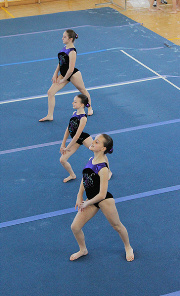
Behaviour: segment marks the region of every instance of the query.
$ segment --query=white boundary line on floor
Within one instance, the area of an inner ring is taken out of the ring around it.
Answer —
[[[152,69],[141,62],[129,54],[123,50],[120,50],[121,52],[129,57],[144,67],[153,73],[157,75],[157,76],[165,81],[177,89],[180,90],[180,87],[179,87],[171,82],[163,76],[158,73]]]
[[[88,91],[100,89],[104,89],[107,88],[120,86],[132,84],[143,82],[160,79],[162,77],[154,76],[153,77],[149,77],[140,79],[133,80],[122,82],[97,86],[87,88]],[[30,97],[18,98],[17,99],[1,101],[0,104],[1,105],[5,104],[18,102],[31,100],[44,98],[47,97],[47,94],[44,94],[35,96]],[[56,93],[56,97],[58,95],[65,95],[79,92],[77,89],[69,91],[61,92]]]

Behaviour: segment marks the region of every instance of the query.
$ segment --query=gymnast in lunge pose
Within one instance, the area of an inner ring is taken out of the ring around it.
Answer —
[[[88,99],[89,98],[82,94],[78,94],[80,95],[75,96],[73,103],[73,108],[77,110],[78,111],[75,111],[70,119],[68,127],[66,129],[62,143],[60,149],[61,154],[62,154],[60,158],[60,162],[63,166],[68,172],[69,176],[62,181],[65,183],[76,178],[76,176],[69,162],[68,161],[69,157],[76,152],[79,147],[83,144],[85,147],[89,148],[92,143],[93,140],[91,136],[87,133],[83,132],[87,122],[87,116],[85,112],[85,107],[89,107]],[[68,138],[69,134],[70,135],[72,139],[66,148],[66,142]],[[109,179],[111,178],[112,173],[109,168]],[[108,160],[106,156],[106,161],[108,164]],[[109,167],[109,163],[108,166]]]
[[[77,197],[75,208],[79,207],[78,208],[78,212],[73,221],[71,228],[79,246],[79,251],[75,253],[70,256],[70,260],[73,261],[80,257],[88,254],[88,251],[86,247],[84,235],[82,229],[85,224],[101,209],[101,210],[113,228],[117,231],[121,238],[124,244],[126,255],[126,261],[134,261],[134,255],[133,250],[129,242],[129,239],[127,231],[124,225],[120,221],[118,213],[115,205],[115,201],[111,193],[107,192],[108,186],[108,170],[105,155],[107,153],[112,153],[113,149],[113,141],[111,137],[105,134],[100,134],[102,135],[97,136],[89,148],[90,150],[94,152],[94,157],[90,159],[86,165],[83,170],[83,179],[82,179]],[[86,201],[83,201],[83,195],[85,189],[87,197]]]
[[[90,94],[89,94],[84,85],[84,84],[81,73],[76,67],[75,69],[76,57],[76,50],[74,46],[74,42],[78,37],[78,36],[73,30],[67,29],[63,34],[62,40],[65,45],[62,49],[58,54],[58,56],[59,62],[52,78],[52,85],[48,91],[48,112],[47,116],[39,120],[41,122],[47,121],[51,121],[53,120],[53,116],[55,104],[55,94],[63,88],[70,82],[83,94],[87,96],[89,105],[88,110],[88,115],[92,115],[93,113],[91,102]],[[60,70],[60,74],[59,76],[59,72]]]

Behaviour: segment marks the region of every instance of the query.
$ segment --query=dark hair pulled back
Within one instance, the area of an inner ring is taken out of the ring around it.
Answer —
[[[68,37],[73,39],[73,43],[75,39],[78,39],[78,34],[74,33],[76,32],[70,29],[67,29],[66,31],[68,35]]]
[[[84,106],[88,108],[89,106],[90,108],[90,104],[88,102],[88,97],[86,95],[80,94],[76,96],[79,98],[80,98],[82,104],[84,104]]]
[[[104,138],[104,147],[106,147],[106,149],[104,153],[105,154],[109,153],[110,155],[113,151],[113,140],[110,136],[106,134],[102,134],[102,135]]]

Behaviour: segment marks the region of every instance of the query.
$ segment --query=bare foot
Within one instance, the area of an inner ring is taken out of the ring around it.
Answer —
[[[71,180],[76,179],[76,175],[71,176],[70,174],[70,176],[64,179],[63,182],[65,183]]]
[[[79,252],[75,253],[70,256],[70,261],[72,261],[76,260],[81,257],[87,255],[88,253],[87,249],[86,249],[83,251],[80,250]]]
[[[39,122],[52,121],[53,121],[53,116],[48,116],[47,114],[47,116],[39,120]]]
[[[126,260],[129,261],[133,261],[134,259],[134,255],[132,247],[131,246],[127,248],[125,248],[126,254]]]
[[[112,176],[112,172],[109,170],[108,180],[110,180]]]
[[[88,116],[89,116],[93,115],[93,111],[92,107],[89,107],[88,110]]]

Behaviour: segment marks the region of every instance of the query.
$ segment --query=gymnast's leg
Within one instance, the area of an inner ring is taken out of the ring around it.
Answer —
[[[80,249],[77,253],[75,253],[70,256],[70,260],[73,261],[79,258],[80,257],[88,254],[88,251],[86,247],[84,234],[82,230],[83,226],[97,213],[99,209],[95,206],[94,205],[90,205],[82,211],[80,209],[78,212],[74,219],[74,220],[71,226],[72,231],[79,246],[79,250]]]
[[[48,91],[48,112],[47,116],[39,120],[39,122],[49,121],[53,121],[53,116],[55,104],[55,94],[66,86],[69,82],[70,81],[64,81],[66,82],[60,84],[56,83],[53,83]]]
[[[80,71],[79,71],[72,75],[72,76],[70,80],[71,82],[80,92],[88,97],[88,101],[90,105],[90,107],[88,109],[88,115],[93,115],[93,110],[91,104],[91,98],[89,93],[86,89],[83,81],[82,76]]]
[[[112,198],[108,198],[110,199],[106,199],[99,203],[99,206],[105,216],[113,228],[117,231],[121,238],[124,244],[125,248],[126,256],[126,260],[129,261],[133,261],[134,259],[134,255],[133,250],[129,242],[129,238],[128,233],[125,227],[120,221],[116,206],[115,205],[115,200]]]
[[[66,169],[69,174],[69,176],[62,181],[65,183],[73,179],[76,179],[76,176],[69,162],[68,163],[68,158],[69,160],[70,156],[74,154],[80,146],[78,143],[76,143],[71,147],[70,151],[66,151],[66,153],[61,155],[60,160],[60,162],[65,169]]]

